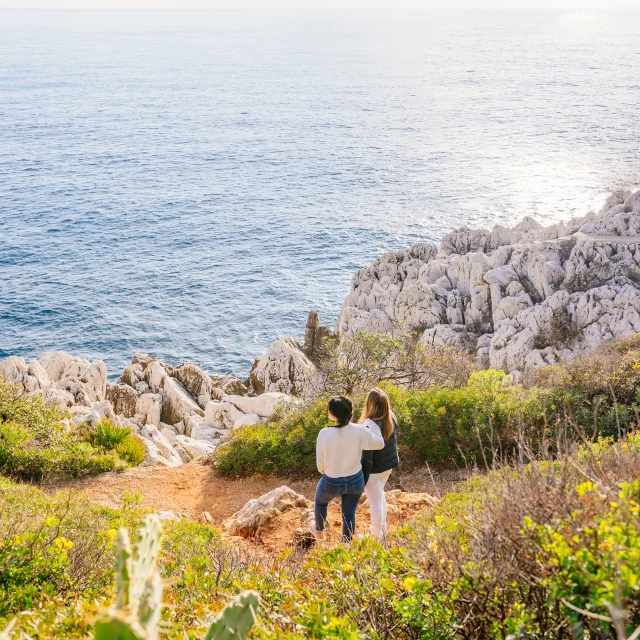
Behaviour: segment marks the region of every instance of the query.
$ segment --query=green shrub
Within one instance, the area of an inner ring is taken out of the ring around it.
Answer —
[[[65,412],[55,405],[46,405],[41,395],[37,394],[32,396],[27,396],[20,387],[7,383],[0,377],[0,423],[8,423],[12,422],[21,426],[28,430],[36,442],[43,446],[54,446],[66,437],[66,433],[60,422],[65,416]]]
[[[456,389],[436,388],[425,390],[404,389],[388,384],[383,385],[390,397],[392,407],[398,419],[398,442],[409,460],[420,463],[424,462],[439,463],[454,459],[461,450],[469,462],[491,458],[499,440],[502,447],[513,446],[517,439],[518,429],[523,420],[528,422],[530,435],[543,424],[543,406],[540,402],[541,393],[536,390],[526,390],[501,385],[505,373],[491,370],[473,373],[465,386]],[[233,431],[229,439],[216,452],[217,467],[221,473],[228,475],[240,475],[244,473],[282,474],[315,472],[315,447],[318,431],[329,424],[327,417],[327,398],[321,398],[289,414],[277,416],[267,424],[245,426]],[[364,402],[364,395],[354,398],[355,420]]]
[[[52,477],[91,475],[124,468],[126,459],[130,464],[139,464],[144,458],[144,449],[141,458],[138,441],[124,445],[121,458],[113,449],[122,445],[132,431],[127,427],[116,427],[104,419],[94,430],[84,434],[68,431],[62,422],[65,415],[59,408],[46,405],[40,395],[28,396],[17,386],[8,384],[0,378],[0,472],[11,477],[29,480],[39,480]]]
[[[239,475],[249,473],[285,473],[315,472],[315,446],[317,435],[321,429],[329,424],[327,416],[327,398],[321,398],[299,410],[285,416],[280,415],[274,420],[266,424],[244,426],[232,431],[227,442],[220,446],[216,453],[216,462],[219,472],[228,475]]]
[[[144,461],[146,454],[146,450],[142,441],[136,435],[128,435],[115,446],[115,450],[119,457],[124,460],[135,466],[139,465]]]
[[[490,370],[473,373],[462,386],[415,389],[384,383],[399,423],[398,440],[404,465],[431,463],[491,464],[495,456],[506,458],[517,453],[523,444],[544,456],[549,451],[561,449],[566,439],[613,435],[617,438],[637,426],[640,413],[640,337],[635,337],[606,345],[592,354],[563,366],[544,368],[528,386],[509,386],[504,384],[504,372]],[[218,468],[222,474],[239,475],[244,473],[283,474],[315,472],[315,443],[319,430],[328,424],[326,413],[327,398],[320,398],[288,414],[277,414],[268,424],[244,427],[233,431],[229,440],[215,453]],[[363,394],[355,396],[356,415],[363,402]]]
[[[640,623],[640,433],[616,442],[605,438],[556,458],[498,470],[467,480],[426,513],[395,531],[384,545],[367,538],[331,548],[319,547],[302,556],[294,552],[276,555],[244,545],[231,544],[212,528],[185,520],[166,523],[158,563],[166,587],[161,622],[169,639],[202,637],[211,620],[234,595],[250,589],[261,593],[261,614],[252,635],[256,638],[414,639],[439,640],[519,637],[541,640],[630,637]],[[66,516],[67,495],[49,496],[35,489],[0,482],[0,579],[0,629],[19,611],[15,636],[75,639],[92,637],[92,621],[114,597],[105,549],[110,548],[116,526],[132,526],[142,515],[137,511],[107,511],[73,500]],[[71,576],[86,576],[75,584]]]
[[[69,493],[47,494],[33,487],[15,484],[0,478],[0,616],[9,615],[47,601],[63,598],[75,599],[80,596],[89,596],[97,590],[106,589],[111,583],[113,527],[132,524],[140,518],[140,512],[134,509],[116,511],[98,507],[83,498]]]
[[[108,451],[114,449],[131,434],[131,427],[121,427],[113,425],[109,420],[103,419],[89,433],[87,439],[94,447],[100,448]]]

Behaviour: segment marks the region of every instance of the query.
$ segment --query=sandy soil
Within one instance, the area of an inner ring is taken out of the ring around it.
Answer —
[[[73,489],[84,494],[92,500],[105,506],[116,507],[121,505],[126,492],[142,494],[143,506],[158,511],[172,511],[182,516],[195,518],[204,511],[208,511],[217,525],[241,508],[248,500],[258,497],[279,486],[286,485],[312,501],[318,478],[290,478],[279,476],[253,476],[238,478],[229,478],[218,475],[213,466],[191,463],[177,468],[153,467],[141,467],[118,473],[108,473],[84,479],[59,481],[45,486],[46,490]],[[425,469],[407,474],[393,473],[388,485],[388,490],[399,489],[408,492],[425,492],[435,496],[444,495],[463,475],[456,470],[434,471],[433,482],[429,472]]]
[[[318,478],[289,478],[280,476],[229,478],[219,476],[211,465],[192,463],[177,468],[143,467],[77,480],[66,480],[44,485],[44,489],[49,491],[71,489],[79,492],[101,505],[115,507],[121,506],[126,493],[142,495],[142,506],[157,511],[170,511],[179,516],[196,519],[204,512],[208,512],[212,519],[211,524],[221,527],[224,520],[240,509],[246,502],[282,485],[286,485],[307,498],[311,507]],[[456,470],[429,471],[425,468],[411,473],[393,472],[387,488],[393,494],[389,501],[389,522],[396,524],[427,507],[429,498],[422,497],[425,493],[435,497],[441,497],[466,475]],[[305,521],[309,514],[303,509],[294,509],[278,516],[266,527],[258,532],[257,540],[267,549],[281,549],[290,545],[307,530]],[[341,526],[340,506],[334,501],[329,508],[329,520],[332,536],[338,537]],[[369,528],[369,511],[365,501],[358,512],[358,533],[366,533]]]

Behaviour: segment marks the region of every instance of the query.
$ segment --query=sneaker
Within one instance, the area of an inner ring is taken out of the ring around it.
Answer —
[[[318,532],[316,528],[316,524],[314,520],[310,520],[308,525],[309,531],[317,541],[321,541],[325,539],[325,533],[323,532]]]

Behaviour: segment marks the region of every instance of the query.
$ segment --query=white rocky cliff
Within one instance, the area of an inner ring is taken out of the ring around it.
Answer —
[[[336,326],[340,338],[360,331],[387,333],[397,331],[399,327],[421,331],[423,343],[453,346],[476,354],[480,365],[510,372],[516,381],[533,369],[560,361],[567,361],[611,339],[624,337],[640,331],[640,192],[617,191],[610,196],[599,213],[545,227],[528,217],[511,230],[497,225],[491,231],[460,228],[444,237],[439,246],[427,243],[417,244],[407,250],[385,254],[355,275]]]
[[[611,339],[618,339],[640,331],[640,191],[614,191],[599,213],[545,227],[528,217],[512,229],[497,226],[490,230],[457,229],[443,238],[439,246],[423,242],[403,251],[387,253],[355,274],[334,331],[340,341],[358,331],[392,333],[408,329],[420,331],[423,344],[446,345],[475,354],[481,367],[506,370],[516,382],[539,367],[574,358]],[[136,354],[116,382],[108,383],[106,365],[97,359],[92,362],[61,352],[46,353],[28,363],[16,356],[0,361],[0,376],[22,387],[26,394],[41,393],[46,401],[67,408],[73,424],[105,418],[131,426],[145,442],[148,463],[176,465],[211,454],[232,428],[266,421],[280,404],[292,403],[292,397],[313,394],[320,380],[316,365],[322,340],[335,334],[310,312],[303,346],[292,338],[279,338],[255,361],[247,383],[230,376],[210,375],[188,360],[175,368],[146,354]]]

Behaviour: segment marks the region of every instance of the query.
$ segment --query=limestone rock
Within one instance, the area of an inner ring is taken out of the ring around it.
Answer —
[[[251,384],[256,393],[261,394],[265,392],[280,392],[292,395],[301,395],[314,389],[318,383],[318,374],[315,366],[304,353],[298,343],[292,338],[281,338],[269,346],[265,353],[257,358],[252,368],[250,375]]]
[[[193,460],[198,460],[212,454],[216,450],[216,445],[214,442],[207,440],[198,440],[182,435],[178,435],[176,438],[177,442],[186,450]]]
[[[281,486],[258,498],[250,500],[237,512],[223,523],[228,534],[246,537],[251,537],[255,535],[259,528],[265,525],[276,515],[292,508],[309,506],[306,498],[286,486]]]
[[[256,414],[260,417],[267,418],[271,417],[279,406],[285,407],[293,402],[292,397],[284,393],[274,392],[267,392],[254,397],[242,396],[234,396],[230,395],[226,397],[226,403],[232,403],[243,414]],[[237,415],[236,419],[241,417]]]
[[[107,371],[105,363],[99,360],[90,361],[73,356],[61,351],[43,353],[37,360],[43,369],[55,388],[66,390],[73,394],[77,403],[88,403],[105,400],[107,381]]]
[[[203,415],[203,411],[189,394],[179,381],[166,375],[163,379],[162,390],[164,399],[162,409],[162,421],[169,424],[173,424],[182,421],[192,414]]]
[[[206,425],[195,427],[192,430],[190,439],[196,441],[205,441],[210,443],[217,444],[222,437],[226,435],[227,431],[222,429]]]
[[[313,363],[322,352],[324,340],[333,336],[333,333],[329,327],[321,326],[318,315],[316,311],[310,311],[308,317],[305,329],[303,352]]]
[[[47,389],[51,387],[51,383],[44,369],[36,359],[27,365],[24,359],[15,356],[11,356],[0,361],[0,378],[4,378],[8,383],[20,386],[25,392],[29,393],[36,390]]]
[[[198,515],[198,522],[199,522],[206,525],[213,526],[214,522],[213,518],[209,512],[205,511]]]
[[[446,235],[439,246],[419,244],[407,250],[387,253],[355,275],[336,325],[341,341],[358,331],[390,334],[399,326],[422,332],[422,344],[451,346],[464,350],[475,349],[478,362],[483,367],[501,368],[517,377],[534,368],[571,359],[613,337],[627,335],[636,328],[637,296],[640,291],[640,191],[617,191],[609,197],[600,211],[545,227],[528,217],[511,229],[497,226],[490,230],[460,228]]]
[[[159,425],[161,420],[162,398],[159,394],[146,393],[141,395],[136,399],[135,412],[136,414],[140,413],[145,415],[145,424],[150,424]]]
[[[205,424],[211,426],[222,429],[229,429],[233,427],[234,423],[244,415],[242,411],[238,409],[236,405],[229,401],[219,402],[211,401],[206,405],[204,419]],[[232,398],[237,396],[227,396],[227,398]]]
[[[47,388],[43,389],[39,389],[32,391],[29,395],[40,394],[43,398],[46,405],[56,405],[63,409],[69,408],[73,406],[75,402],[74,396],[70,393],[61,389]]]
[[[186,360],[179,366],[174,368],[173,375],[182,385],[185,389],[192,397],[197,398],[200,396],[204,396],[209,399],[211,396],[211,392],[213,384],[211,379],[207,373],[191,361]]]
[[[232,427],[234,429],[238,428],[242,426],[250,426],[261,423],[261,419],[259,415],[255,413],[250,413],[248,414],[244,414],[239,418],[235,421]]]
[[[213,387],[211,393],[211,397],[214,398],[223,399],[224,395],[231,394],[243,395],[249,393],[249,388],[245,385],[243,381],[236,377],[229,375],[215,375],[211,377]]]
[[[182,465],[182,460],[174,450],[172,445],[166,437],[158,429],[155,425],[146,425],[141,429],[140,434],[147,450],[147,462],[153,464],[157,463],[172,467],[178,466]],[[162,460],[157,459],[162,457]]]
[[[107,384],[106,394],[106,398],[112,405],[115,413],[127,417],[132,417],[137,413],[136,408],[139,394],[135,389],[125,384],[119,383]]]

